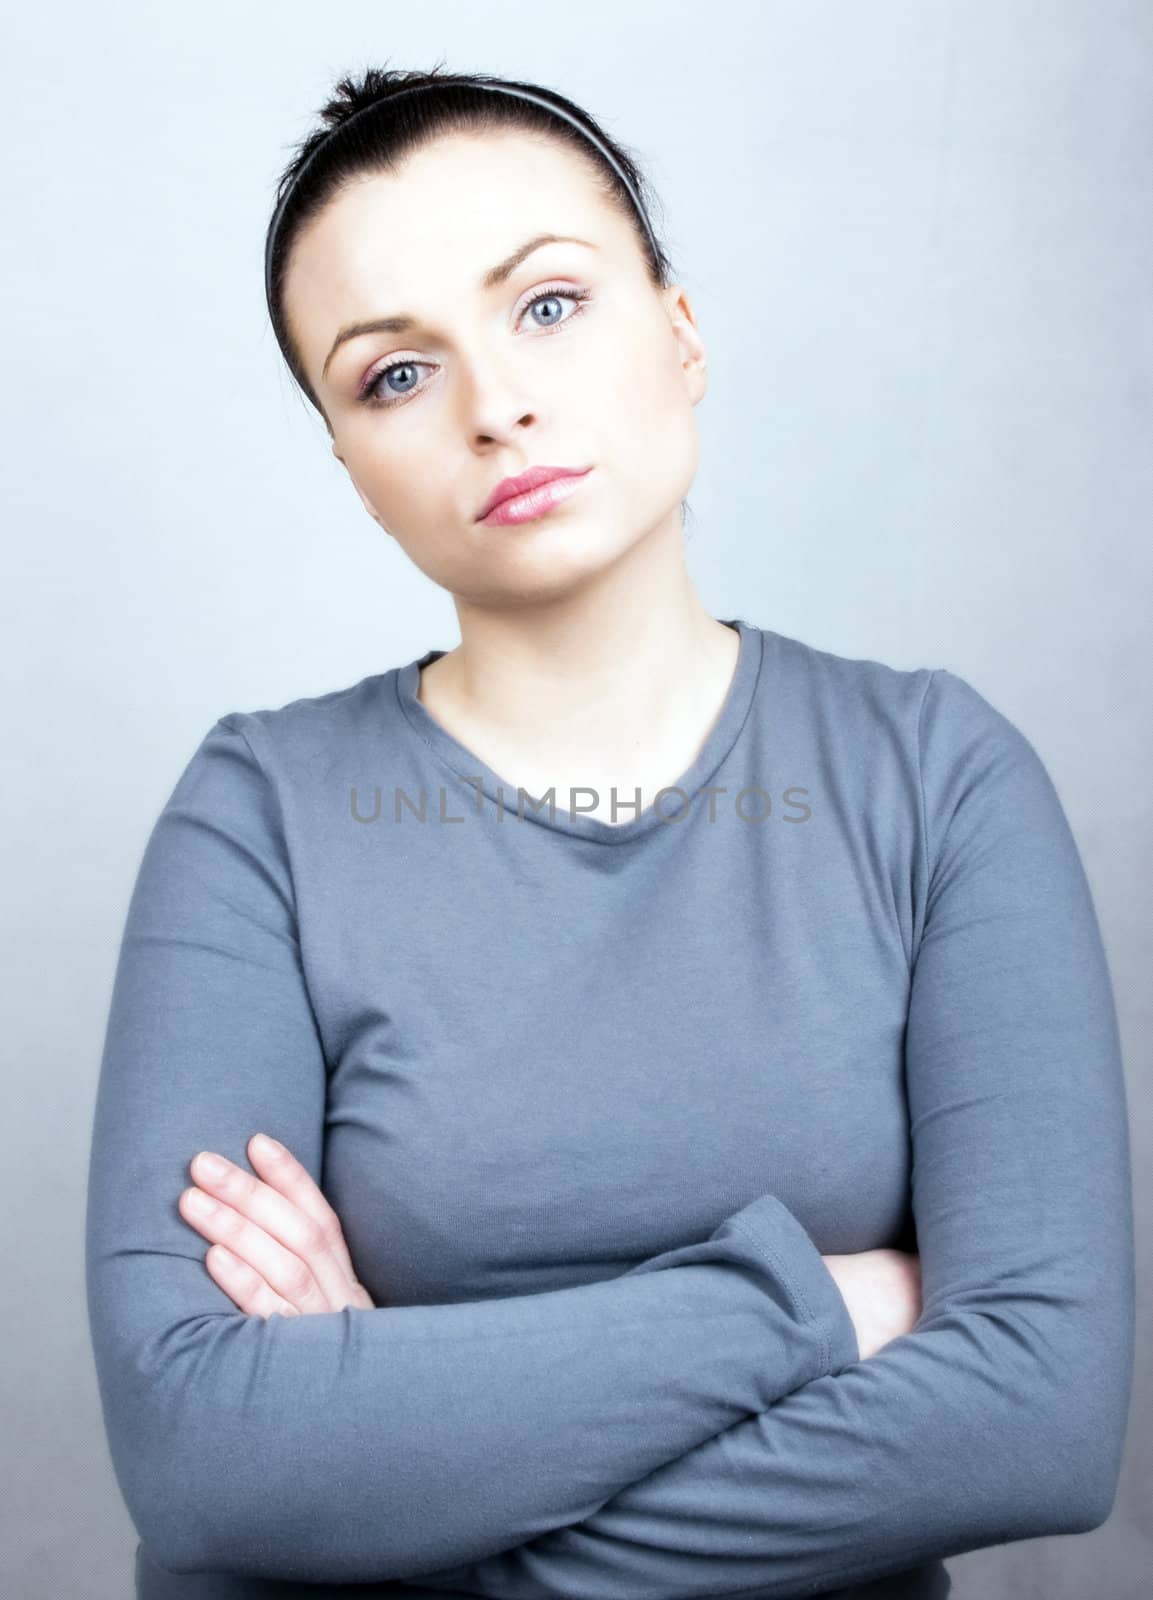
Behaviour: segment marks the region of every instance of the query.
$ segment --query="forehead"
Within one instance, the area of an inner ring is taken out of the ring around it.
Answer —
[[[522,133],[445,138],[407,157],[396,173],[365,175],[337,194],[295,240],[285,284],[285,309],[310,372],[316,370],[336,329],[349,320],[399,312],[445,314],[461,296],[479,297],[482,274],[529,237],[548,231],[590,239],[608,253],[636,248],[627,222],[609,202],[586,164],[574,153],[549,140]]]

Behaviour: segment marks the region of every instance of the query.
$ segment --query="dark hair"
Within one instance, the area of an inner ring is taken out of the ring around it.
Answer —
[[[609,137],[587,112],[558,92],[535,84],[486,74],[450,74],[437,65],[427,72],[368,67],[359,79],[342,77],[319,114],[322,123],[301,142],[278,182],[273,214],[266,236],[268,310],[277,342],[296,383],[332,432],[322,406],[307,377],[285,318],[283,293],[286,266],[296,237],[345,184],[366,173],[394,170],[409,155],[445,135],[517,128],[561,143],[583,158],[605,195],[633,225],[653,288],[666,288],[673,278],[673,266],[650,221],[653,194],[631,151]],[[602,142],[623,171],[645,214],[639,217],[634,197],[591,139]],[[524,99],[498,92],[502,87],[529,92],[557,107],[561,115]],[[563,112],[589,131],[589,139],[563,116]]]

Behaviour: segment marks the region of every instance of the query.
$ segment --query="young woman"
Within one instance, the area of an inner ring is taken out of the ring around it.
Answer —
[[[1128,1127],[1111,985],[1087,880],[1055,788],[1027,738],[960,676],[838,656],[745,620],[712,618],[685,572],[682,507],[698,459],[693,409],[705,392],[705,352],[689,300],[657,243],[634,161],[555,91],[495,79],[373,70],[340,88],[284,177],[267,242],[268,303],[281,350],[369,513],[456,605],[461,641],[328,694],[219,718],[192,756],[148,841],[125,928],[102,1065],[89,1182],[87,1262],[91,1327],[113,1464],[138,1532],[138,1596],[483,1595],[499,1600],[945,1595],[945,1556],[999,1542],[1097,1528],[1115,1493],[1132,1370],[1134,1294]]]

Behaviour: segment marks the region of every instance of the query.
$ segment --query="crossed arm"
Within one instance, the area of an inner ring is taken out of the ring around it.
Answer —
[[[282,1140],[316,1181],[321,1171],[327,1068],[299,965],[292,895],[273,796],[242,730],[223,721],[204,738],[152,832],[130,905],[112,997],[97,1099],[89,1177],[86,1258],[90,1326],[112,1462],[128,1508],[152,1560],[178,1574],[208,1570],[309,1582],[373,1583],[484,1556],[586,1518],[620,1490],[800,1385],[857,1359],[856,1337],[843,1300],[808,1234],[772,1194],[719,1221],[710,1238],[662,1251],[614,1279],[546,1293],[455,1304],[369,1308],[350,1301],[329,1316],[261,1317],[243,1314],[205,1268],[204,1246],[182,1214],[190,1157],[203,1147],[242,1165],[246,1140],[259,1128]]]
[[[186,1227],[140,1223],[139,1184],[180,1189],[190,1148],[235,1151],[266,1118],[270,1083],[288,1114],[275,1131],[318,1172],[323,1066],[306,1046],[309,1018],[295,1000],[286,899],[278,912],[266,884],[231,922],[210,855],[188,879],[180,811],[203,799],[243,858],[249,854],[256,775],[224,726],[151,844],[129,920],[102,1075],[90,1195],[90,1301],[114,1461],[141,1531],[169,1566],[356,1582],[399,1575],[496,1599],[661,1600],[745,1590],[761,1599],[877,1577],[985,1544],[1098,1527],[1116,1490],[1132,1372],[1134,1293],[1128,1136],[1118,1038],[1108,973],[1087,883],[1056,793],[1029,743],[960,679],[937,672],[927,688],[923,751],[926,833],[924,910],[905,1037],[916,1223],[925,1304],[916,1329],[861,1363],[841,1301],[804,1231],[770,1195],[704,1243],[669,1252],[610,1283],[517,1301],[264,1320],[240,1316],[207,1279]],[[212,1028],[239,964],[251,1020],[239,1042]],[[240,1068],[208,1109],[197,1103],[213,1059],[242,1059],[261,1053],[250,1077]],[[212,1443],[233,1474],[230,1503],[186,1464]],[[178,944],[169,915],[176,902],[212,930],[200,957]],[[176,1084],[149,1079],[164,1046],[177,1064]],[[763,1248],[744,1256],[749,1222]],[[511,1465],[493,1477],[496,1451]]]

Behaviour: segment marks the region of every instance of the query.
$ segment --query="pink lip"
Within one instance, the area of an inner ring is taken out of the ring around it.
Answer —
[[[496,487],[478,514],[476,521],[488,520],[492,512],[503,503],[541,488],[557,479],[582,476],[592,468],[578,469],[542,465],[532,467],[518,475],[504,479]]]

